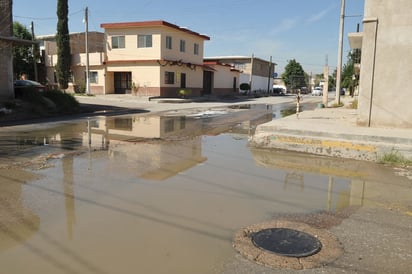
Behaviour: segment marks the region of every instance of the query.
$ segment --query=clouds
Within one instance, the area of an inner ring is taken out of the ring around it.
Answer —
[[[331,8],[329,8],[327,9],[318,11],[318,12],[312,15],[308,18],[307,23],[313,23],[319,21],[320,21],[330,12]]]
[[[278,24],[274,23],[275,27],[271,29],[271,35],[274,35],[288,31],[294,28],[298,25],[299,25],[299,21],[300,21],[298,17],[294,17],[296,18],[286,18],[279,22],[281,23]]]

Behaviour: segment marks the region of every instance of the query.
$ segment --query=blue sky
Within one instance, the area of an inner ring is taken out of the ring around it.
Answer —
[[[168,1],[162,0],[121,0],[113,1],[91,0],[69,0],[69,32],[82,32],[85,28],[83,21],[85,6],[89,8],[89,31],[104,31],[100,27],[100,23],[145,21],[150,20],[163,20],[208,36],[212,39],[205,42],[205,57],[234,55],[239,56],[255,56],[262,59],[268,60],[272,57],[273,62],[277,63],[276,71],[281,73],[288,60],[294,59],[299,62],[307,73],[322,73],[327,58],[331,72],[336,68],[338,56],[339,25],[341,0],[211,0],[205,1],[183,0]],[[36,36],[56,33],[57,18],[56,13],[57,0],[43,0],[39,1],[25,0],[13,0],[13,18],[29,28],[33,20]],[[362,28],[362,21],[364,9],[364,0],[346,0],[345,15],[345,27],[343,57],[344,64],[349,50],[347,33],[356,31],[357,24]]]

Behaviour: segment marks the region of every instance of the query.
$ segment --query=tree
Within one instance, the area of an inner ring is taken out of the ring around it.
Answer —
[[[294,59],[291,59],[285,68],[285,72],[282,74],[282,78],[286,85],[292,89],[295,89],[300,88],[306,86],[306,82],[305,73],[301,65]]]
[[[14,78],[17,79],[23,75],[27,75],[28,79],[33,79],[34,74],[33,63],[33,56],[32,51],[30,46],[24,45],[16,45],[13,49],[13,68]],[[18,22],[13,22],[13,36],[20,39],[28,40],[32,40],[32,36],[28,29],[24,26]]]
[[[341,80],[342,78],[341,86],[344,88],[348,88],[352,87],[353,83],[354,67],[354,53],[350,51],[347,57],[347,61],[342,70],[342,75]]]
[[[56,42],[58,50],[58,58],[56,66],[57,81],[61,89],[67,89],[70,76],[71,57],[70,52],[70,39],[68,27],[68,0],[58,0],[57,5],[57,14],[58,20],[57,27]]]

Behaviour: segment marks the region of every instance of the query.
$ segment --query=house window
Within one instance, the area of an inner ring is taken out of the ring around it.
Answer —
[[[89,79],[90,83],[98,84],[96,83],[98,83],[98,72],[96,71],[89,71]],[[84,73],[85,79],[86,79],[87,74],[86,70]]]
[[[168,120],[166,120],[165,123],[165,133],[172,132],[175,130],[174,120],[172,119]]]
[[[170,36],[166,36],[166,48],[168,49],[172,49],[172,37]]]
[[[125,48],[125,36],[113,36],[112,39],[112,48],[115,49],[121,48]]]
[[[152,35],[138,35],[138,48],[148,48],[152,47]]]
[[[166,71],[165,74],[165,84],[174,84],[175,74],[174,72],[170,72]]]
[[[199,44],[195,43],[194,46],[194,55],[199,55]]]
[[[98,72],[96,71],[90,71],[89,74],[89,79],[90,83],[92,83],[97,84],[98,82]]]
[[[185,52],[185,43],[186,45],[185,41],[186,40],[180,40],[180,52]]]

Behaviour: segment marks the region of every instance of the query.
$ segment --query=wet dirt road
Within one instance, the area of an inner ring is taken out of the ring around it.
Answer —
[[[202,111],[163,112],[161,116],[155,114],[100,118],[53,124],[42,124],[13,131],[0,131],[0,196],[0,258],[1,272],[8,273],[259,273],[273,271],[242,259],[232,247],[233,235],[243,227],[282,216],[302,220],[318,212],[329,212],[326,218],[318,221],[329,227],[337,225],[331,221],[337,213],[347,209],[390,208],[404,215],[411,211],[411,180],[407,172],[374,164],[275,151],[258,150],[248,146],[248,138],[257,124],[270,120],[280,110],[264,105],[230,108],[219,108]]]

